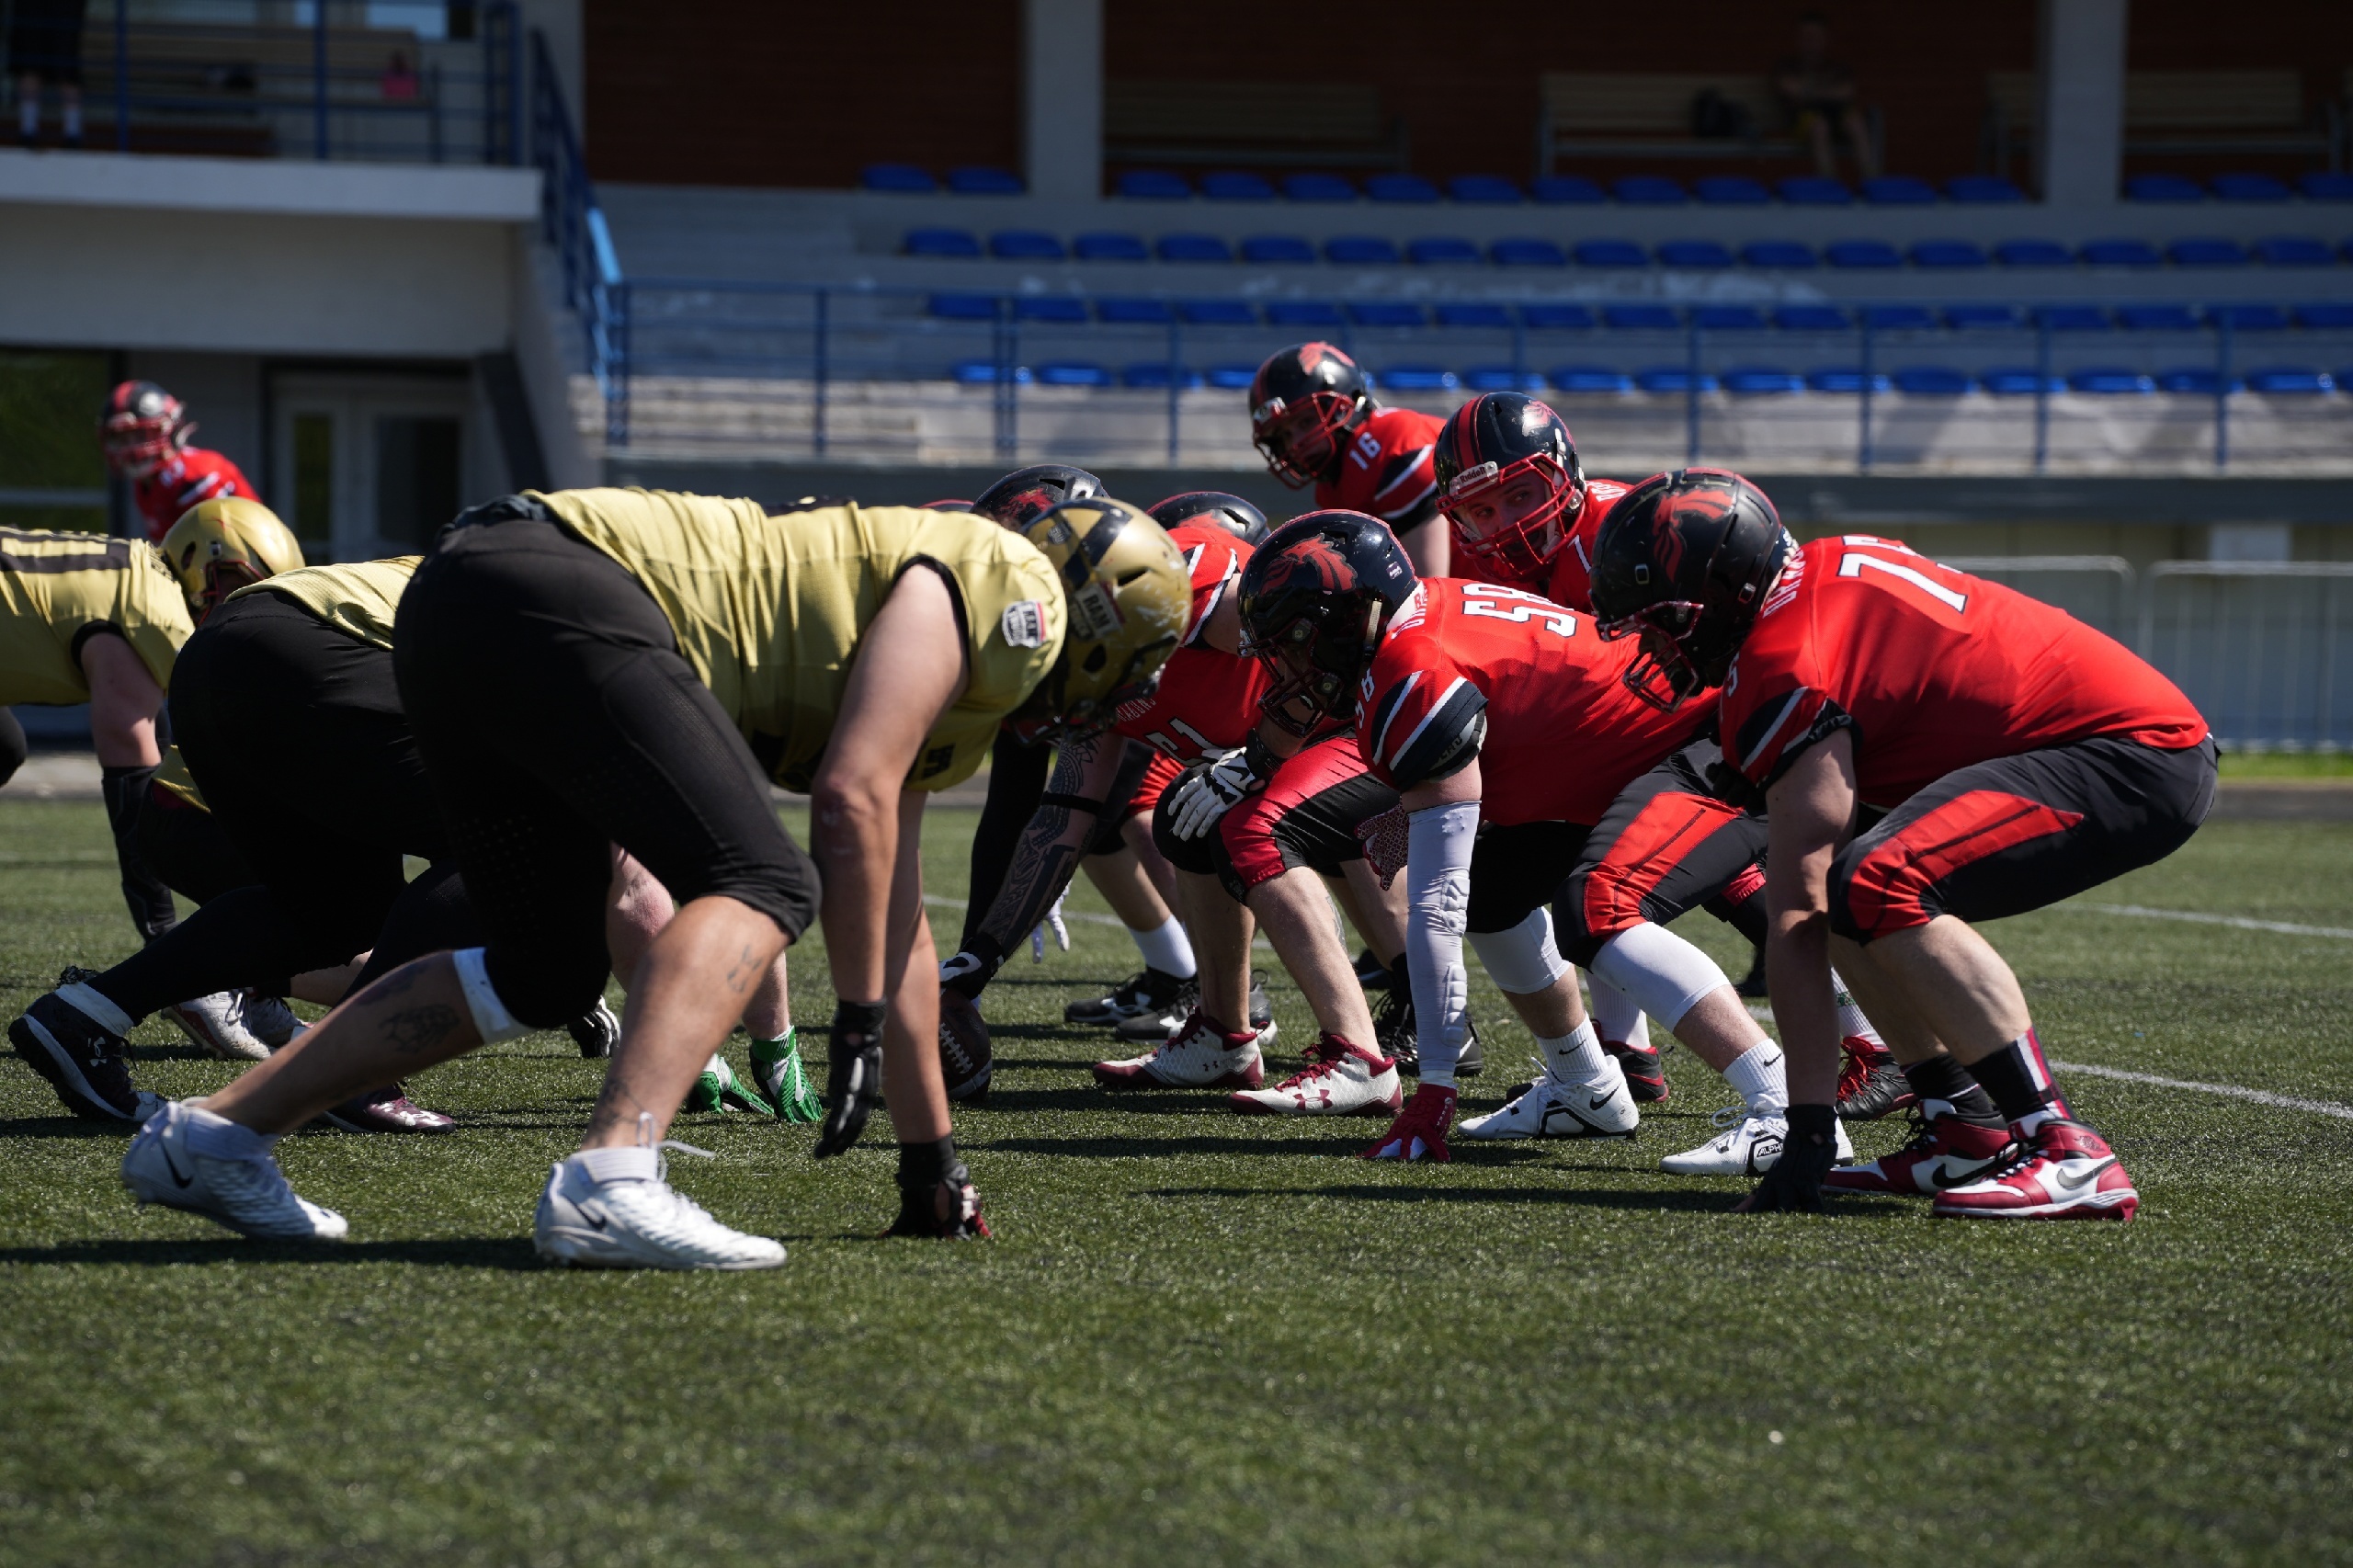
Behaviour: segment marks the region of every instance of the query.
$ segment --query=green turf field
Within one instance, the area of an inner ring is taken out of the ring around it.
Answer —
[[[0,1061],[0,1562],[2304,1562],[2353,1561],[2353,1119],[2078,1074],[2075,1103],[2112,1137],[2144,1194],[2138,1222],[2005,1228],[1930,1222],[1919,1203],[1854,1200],[1835,1219],[1728,1216],[1737,1184],[1663,1178],[1656,1157],[1699,1142],[1728,1092],[1686,1056],[1670,1060],[1676,1094],[1632,1142],[1466,1149],[1449,1167],[1380,1168],[1347,1159],[1377,1127],[1243,1120],[1199,1096],[1107,1099],[1085,1072],[1100,1042],[1058,1025],[1063,1002],[1131,967],[1118,932],[1074,921],[1075,951],[1013,964],[987,1001],[1002,1052],[995,1099],[960,1127],[1000,1240],[969,1246],[870,1240],[892,1213],[889,1140],[819,1167],[806,1131],[719,1116],[682,1119],[676,1134],[722,1156],[676,1162],[676,1183],[728,1221],[785,1237],[789,1265],[752,1277],[559,1274],[533,1263],[530,1210],[549,1163],[569,1149],[599,1077],[563,1037],[537,1037],[439,1070],[417,1092],[466,1122],[448,1140],[302,1137],[282,1150],[297,1187],[350,1217],[352,1241],[310,1251],[255,1246],[183,1215],[136,1212],[115,1181],[122,1135],[65,1119],[28,1068]],[[2353,1103],[2353,825],[2217,824],[2170,862],[2099,892],[2093,900],[2336,929],[2324,937],[2060,909],[1997,926],[2060,1060]],[[97,805],[0,805],[7,1016],[72,961],[120,954],[129,935]],[[153,1024],[139,1032],[144,1085],[188,1095],[227,1075]],[[1490,1103],[1528,1047],[1486,991],[1490,1074],[1469,1098]],[[968,812],[934,821],[933,891],[959,893]],[[815,943],[801,966],[802,1017],[830,1012]],[[1296,995],[1277,986],[1286,1061],[1309,1032]],[[1731,964],[1744,958],[1703,915],[1692,934]],[[1900,1140],[1882,1123],[1857,1133],[1866,1155]]]

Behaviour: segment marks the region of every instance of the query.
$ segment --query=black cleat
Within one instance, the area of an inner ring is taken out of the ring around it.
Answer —
[[[1663,1103],[1670,1097],[1671,1088],[1664,1075],[1661,1051],[1655,1048],[1604,1040],[1600,1042],[1604,1051],[1619,1062],[1627,1080],[1630,1097],[1639,1104]]]
[[[1906,1075],[1883,1046],[1875,1047],[1867,1040],[1851,1039],[1846,1042],[1847,1052],[1837,1087],[1836,1114],[1843,1121],[1864,1121],[1879,1119],[1916,1104],[1917,1097]]]
[[[1362,987],[1369,992],[1386,992],[1392,988],[1392,976],[1389,968],[1379,960],[1369,948],[1361,950],[1354,961],[1354,971]]]
[[[1064,1009],[1065,1022],[1084,1026],[1113,1027],[1137,1017],[1164,1014],[1171,1010],[1185,1011],[1188,1005],[1177,1000],[1183,991],[1195,983],[1148,968],[1122,983],[1108,995],[1070,1003]]]
[[[126,1031],[131,1022],[112,1003],[84,983],[94,971],[71,968],[62,972],[57,988],[35,1000],[7,1028],[17,1054],[51,1084],[63,1103],[76,1116],[95,1120],[142,1123],[159,1102],[133,1088],[128,1070],[123,1036],[108,1025],[118,1018]]]
[[[603,999],[599,998],[592,1009],[566,1026],[567,1031],[575,1041],[583,1058],[606,1058],[610,1056],[621,1032],[620,1022]]]
[[[1394,1059],[1400,1074],[1419,1077],[1417,1025],[1409,985],[1392,984],[1375,1014],[1376,1040],[1380,1052]],[[1458,1052],[1455,1073],[1458,1078],[1476,1077],[1483,1072],[1483,1046],[1473,1018],[1465,1011],[1466,1034]]]
[[[1114,1036],[1122,1040],[1160,1041],[1168,1038],[1184,1026],[1186,1020],[1199,1005],[1199,990],[1197,977],[1175,982],[1176,989],[1169,996],[1165,1006],[1155,1010],[1140,1011],[1117,1021],[1113,1027]]]

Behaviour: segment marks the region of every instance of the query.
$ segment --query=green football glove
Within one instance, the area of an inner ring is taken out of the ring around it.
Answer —
[[[757,1090],[736,1077],[722,1055],[714,1053],[688,1094],[681,1109],[690,1112],[723,1112],[731,1108],[773,1116],[778,1112]]]
[[[779,1118],[793,1123],[816,1124],[823,1117],[823,1103],[806,1074],[798,1050],[796,1031],[789,1026],[783,1036],[771,1040],[754,1039],[751,1047],[751,1069],[756,1085],[766,1094]]]

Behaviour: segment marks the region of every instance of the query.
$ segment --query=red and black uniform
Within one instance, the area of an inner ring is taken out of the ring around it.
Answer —
[[[175,450],[153,472],[134,482],[133,501],[148,525],[151,540],[158,542],[186,511],[206,500],[238,497],[258,500],[257,491],[231,460],[218,452],[204,449],[184,448]]]
[[[1550,564],[1547,580],[1540,591],[1554,602],[1589,614],[1591,566],[1596,540],[1613,506],[1632,487],[1623,483],[1606,479],[1589,480],[1579,515]]]
[[[1943,913],[1979,921],[2046,906],[2170,853],[2190,835],[2211,807],[2215,785],[2215,750],[2204,718],[2169,680],[2102,633],[2031,597],[1938,564],[1894,541],[1851,535],[1811,542],[1790,560],[1731,666],[1720,704],[1723,756],[1754,788],[1767,789],[1812,744],[1848,729],[1860,802],[1887,814],[1838,855],[1831,874],[1832,929],[1859,941],[1926,923]]]
[[[1318,509],[1345,508],[1378,517],[1399,532],[1426,521],[1435,512],[1436,490],[1434,447],[1444,420],[1409,409],[1377,409],[1353,434],[1339,455],[1336,478],[1318,481],[1313,493]]]
[[[1472,858],[1468,930],[1506,931],[1546,902],[1554,903],[1562,953],[1585,965],[1613,936],[1645,921],[1665,922],[1716,893],[1763,850],[1763,824],[1709,793],[1690,756],[1710,722],[1705,712],[1664,713],[1635,698],[1621,679],[1635,648],[1600,640],[1590,619],[1520,590],[1453,579],[1427,579],[1392,621],[1374,661],[1358,718],[1357,743],[1374,777],[1401,790],[1450,775],[1475,757],[1481,764],[1483,831]]]
[[[1154,811],[1163,794],[1192,766],[1245,744],[1257,723],[1257,702],[1269,683],[1256,660],[1225,653],[1204,642],[1204,629],[1228,596],[1235,592],[1252,549],[1222,528],[1201,522],[1181,524],[1168,532],[1188,562],[1191,576],[1192,611],[1186,640],[1170,658],[1150,699],[1123,706],[1113,727],[1119,734],[1148,744],[1155,752],[1139,785],[1116,813],[1115,821]]]

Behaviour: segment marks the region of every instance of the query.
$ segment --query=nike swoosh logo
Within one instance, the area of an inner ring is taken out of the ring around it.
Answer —
[[[1977,1181],[1985,1175],[1986,1165],[1981,1165],[1966,1172],[1948,1175],[1948,1166],[1940,1161],[1928,1174],[1930,1184],[1939,1189],[1948,1189]]]
[[[1614,1093],[1597,1096],[1591,1099],[1587,1109],[1597,1112],[1606,1108],[1615,1097]]]
[[[158,1148],[176,1184],[183,1189],[192,1187],[192,1178],[183,1175],[169,1152],[169,1143],[158,1137]]]
[[[2067,1191],[2077,1191],[2095,1180],[2107,1169],[2117,1163],[2116,1157],[2112,1155],[2095,1163],[2080,1175],[2070,1176],[2063,1166],[2052,1174],[2059,1187]]]

